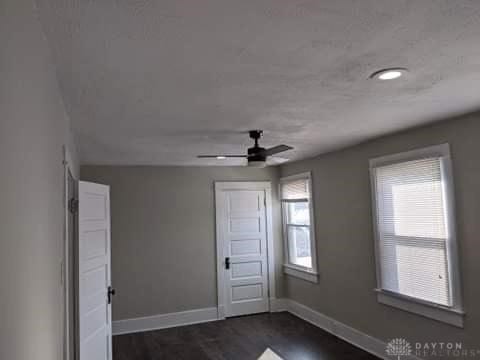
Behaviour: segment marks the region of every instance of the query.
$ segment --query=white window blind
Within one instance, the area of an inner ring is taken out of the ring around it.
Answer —
[[[309,187],[309,182],[307,178],[303,179],[298,179],[289,181],[282,184],[281,189],[281,196],[283,201],[303,199],[308,199],[310,194]]]
[[[446,306],[452,306],[451,281],[449,274],[449,264],[447,251],[449,238],[448,219],[450,209],[447,206],[442,157],[432,157],[380,166],[374,168],[376,220],[380,277],[381,289]]]

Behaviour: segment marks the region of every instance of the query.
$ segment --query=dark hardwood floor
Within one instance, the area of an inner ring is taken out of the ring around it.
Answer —
[[[169,359],[182,360],[186,359],[203,360],[257,360],[268,347],[284,360],[336,360],[345,359],[360,360],[379,359],[374,356],[288,313],[271,313],[232,318],[225,320],[147,332],[117,336],[113,337],[113,360],[152,360]]]

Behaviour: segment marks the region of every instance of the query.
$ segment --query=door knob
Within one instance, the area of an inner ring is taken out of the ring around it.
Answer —
[[[225,259],[225,267],[226,269],[230,269],[230,259],[231,258],[227,257]]]
[[[116,292],[115,289],[110,286],[109,286],[107,291],[108,303],[109,304],[111,304],[112,300],[112,296],[114,296]]]

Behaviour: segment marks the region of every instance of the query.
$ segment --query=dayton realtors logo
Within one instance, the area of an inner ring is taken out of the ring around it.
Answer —
[[[413,347],[406,339],[400,338],[394,338],[386,345],[386,353],[390,356],[395,356],[397,360],[402,360],[402,357],[408,357],[410,356],[422,358],[427,357],[436,357],[448,359],[480,358],[480,349],[466,349],[461,342],[428,342],[424,343],[418,342],[413,343]]]
[[[393,356],[397,356],[397,359],[400,360],[402,355],[403,356],[407,356],[411,355],[412,351],[411,345],[404,339],[400,338],[395,338],[397,339],[393,339],[387,344],[386,351],[387,354]]]

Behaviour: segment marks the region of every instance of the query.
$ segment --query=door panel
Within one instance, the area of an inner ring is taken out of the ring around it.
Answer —
[[[79,333],[80,337],[79,360],[111,360],[112,356],[111,349],[111,306],[108,302],[107,291],[111,284],[110,253],[110,209],[109,186],[85,182],[79,182],[79,222],[78,251],[79,321]]]
[[[220,218],[226,223],[222,225],[225,256],[230,259],[230,268],[225,270],[225,293],[226,301],[225,308],[226,316],[234,316],[268,311],[269,307],[268,298],[267,248],[265,200],[265,190],[226,190],[222,192],[223,209],[224,213]]]
[[[261,276],[262,274],[262,263],[263,262],[259,261],[258,262],[254,262],[238,263],[232,264],[231,277],[233,279],[256,276]]]
[[[233,233],[246,233],[259,232],[261,229],[261,225],[259,222],[260,218],[236,218],[232,217],[230,221],[230,232]]]
[[[99,230],[94,230],[86,232],[84,237],[85,245],[85,259],[89,260],[94,258],[107,255],[108,248],[107,239],[106,233],[104,229],[97,229]]]
[[[255,255],[261,255],[261,239],[237,239],[235,240],[230,240],[230,256]]]
[[[261,284],[243,285],[238,285],[233,287],[232,290],[232,301],[260,299],[262,298],[263,289],[262,288],[262,284],[260,283]]]

